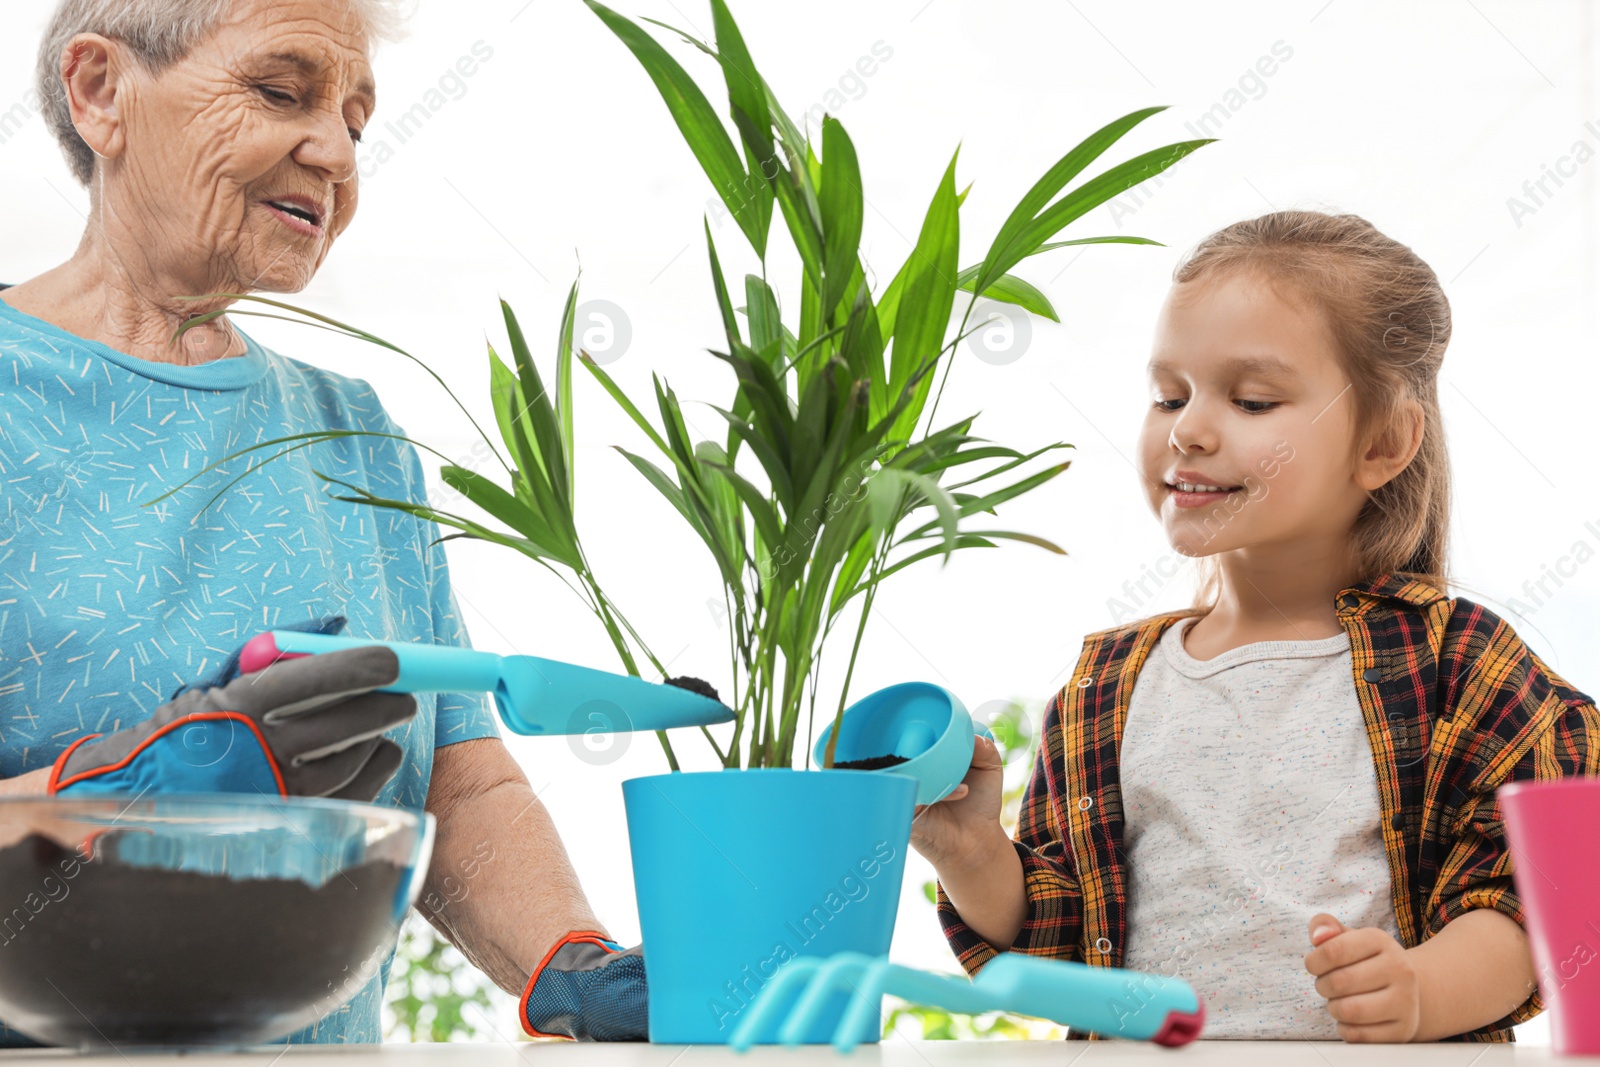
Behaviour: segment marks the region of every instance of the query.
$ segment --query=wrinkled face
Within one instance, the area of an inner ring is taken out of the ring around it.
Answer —
[[[1141,471],[1148,499],[1176,552],[1195,558],[1238,549],[1323,541],[1348,530],[1368,495],[1355,480],[1352,397],[1332,337],[1320,313],[1296,301],[1285,300],[1257,274],[1248,272],[1173,285],[1159,317],[1148,371],[1151,400],[1140,436]],[[1179,480],[1215,488],[1191,493],[1173,487]]]
[[[336,0],[238,0],[223,25],[154,80],[138,64],[123,63],[115,101],[126,139],[124,152],[110,164],[97,160],[106,181],[103,209],[124,214],[118,225],[143,238],[138,245],[162,274],[190,283],[190,294],[219,290],[293,292],[306,286],[355,212],[357,201],[356,143],[376,104],[367,41],[355,16]]]

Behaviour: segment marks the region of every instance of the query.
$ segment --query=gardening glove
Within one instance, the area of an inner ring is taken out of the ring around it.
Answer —
[[[399,679],[399,659],[390,647],[374,645],[281,660],[262,670],[238,676],[221,687],[186,687],[143,722],[109,735],[90,734],[73,743],[56,760],[48,784],[49,794],[240,792],[371,801],[399,767],[403,750],[380,734],[415,717],[416,703],[412,694],[372,692]]]
[[[524,1032],[534,1037],[565,1037],[580,1041],[648,1041],[647,986],[642,944],[628,949],[594,931],[573,931],[556,944],[536,968],[525,989],[520,1005]]]
[[[240,663],[245,645],[241,644],[229,657],[205,678],[179,687],[169,699],[174,701],[185,692],[197,689],[203,690],[215,687],[220,688],[240,675]],[[272,629],[329,635],[336,634],[343,630],[348,620],[344,615],[325,615],[313,619],[296,622],[275,624]]]

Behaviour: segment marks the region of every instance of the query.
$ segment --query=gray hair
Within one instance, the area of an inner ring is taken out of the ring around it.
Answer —
[[[125,43],[153,76],[181,60],[219,25],[229,12],[235,0],[61,0],[40,44],[36,69],[36,87],[45,121],[59,143],[73,176],[84,186],[91,186],[96,155],[75,129],[60,71],[60,57],[68,42],[79,33],[95,33]],[[362,22],[369,40],[400,41],[405,35],[404,24],[410,13],[400,0],[344,0]]]

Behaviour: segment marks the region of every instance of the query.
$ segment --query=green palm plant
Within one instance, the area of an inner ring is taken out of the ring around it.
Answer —
[[[842,123],[828,115],[820,125],[820,151],[790,120],[757,70],[724,0],[711,0],[714,45],[657,22],[714,59],[721,71],[737,142],[694,79],[639,25],[592,0],[583,0],[640,62],[761,266],[742,278],[742,303],[737,305],[708,223],[704,226],[710,275],[724,336],[712,353],[736,378],[732,400],[713,409],[728,426],[725,440],[692,440],[672,387],[653,374],[655,423],[593,359],[578,351],[583,366],[641,430],[652,449],[648,455],[615,446],[697,534],[715,561],[726,600],[735,723],[725,745],[702,728],[723,767],[790,767],[801,721],[814,724],[819,659],[834,627],[858,601],[854,639],[833,716],[841,716],[875,593],[888,577],[932,557],[1012,539],[1063,553],[1044,537],[997,527],[983,517],[1054,479],[1071,461],[1029,464],[1066,444],[1058,442],[1024,453],[973,435],[971,415],[934,429],[943,384],[977,298],[984,296],[1059,322],[1046,294],[1010,271],[1030,257],[1069,245],[1160,243],[1129,235],[1051,240],[1083,214],[1171,166],[1210,140],[1183,141],[1143,153],[1067,190],[1066,186],[1126,133],[1164,107],[1143,108],[1107,124],[1062,156],[1018,201],[978,263],[959,269],[960,209],[970,188],[957,191],[954,154],[936,187],[913,249],[881,293],[873,295],[860,247],[866,204],[856,149]],[[667,671],[601,586],[584,554],[574,509],[572,327],[578,289],[574,282],[557,333],[554,395],[547,391],[511,306],[502,301],[512,364],[489,349],[493,411],[509,461],[487,440],[509,477],[509,486],[445,460],[440,477],[502,528],[423,504],[387,499],[318,472],[352,494],[336,498],[404,511],[474,538],[505,545],[566,577],[604,626],[627,672],[641,675],[636,649],[663,676]],[[767,270],[775,205],[802,267],[798,317],[786,324]],[[294,312],[319,325],[421,360],[370,333],[280,301],[230,293]],[[285,444],[274,456],[358,431],[329,431],[271,440],[232,455]],[[973,295],[952,331],[957,291]],[[663,732],[659,736],[672,770],[679,762]]]

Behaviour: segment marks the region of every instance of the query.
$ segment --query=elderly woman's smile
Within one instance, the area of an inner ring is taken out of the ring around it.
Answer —
[[[5,299],[15,307],[141,358],[188,364],[244,354],[245,346],[225,315],[187,331],[178,347],[169,340],[185,319],[229,305],[226,299],[201,302],[179,298],[213,293],[296,292],[307,286],[355,214],[358,196],[356,145],[377,104],[364,5],[333,0],[240,0],[224,8],[213,30],[175,61],[160,66],[114,33],[80,33],[63,43],[59,64],[60,106],[50,118],[78,177],[91,189],[91,220],[83,244],[69,263],[9,290]]]

